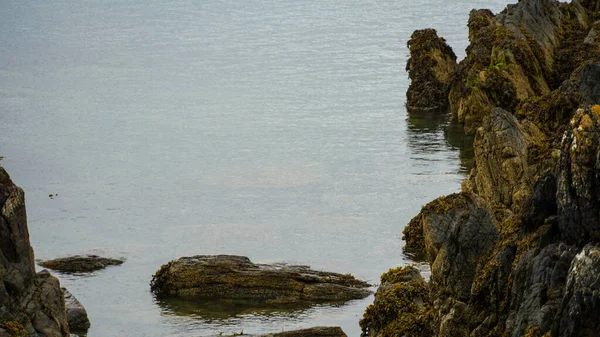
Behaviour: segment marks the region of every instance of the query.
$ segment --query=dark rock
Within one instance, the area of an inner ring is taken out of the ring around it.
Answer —
[[[557,214],[556,194],[557,192],[557,183],[555,175],[551,171],[546,171],[535,183],[533,189],[533,194],[529,206],[524,215],[524,220],[530,227],[536,227],[544,224],[544,221],[548,218]]]
[[[76,297],[71,294],[66,288],[62,288],[64,295],[66,306],[67,319],[71,332],[86,333],[90,326],[90,322],[88,318],[87,312],[83,305],[78,301]]]
[[[436,110],[448,108],[448,85],[450,74],[453,70],[456,64],[456,56],[444,39],[437,36],[437,32],[433,29],[416,30],[412,35],[408,43],[411,56],[407,63],[406,70],[408,71],[411,82],[407,92],[407,108],[411,110]]]
[[[570,265],[576,253],[576,248],[562,244],[551,244],[542,250],[536,249],[530,250],[521,258],[517,264],[511,293],[513,306],[509,316],[515,317],[507,322],[507,330],[512,331],[511,336],[516,337],[523,336],[529,326],[536,326],[542,335],[551,330],[560,307],[563,295],[563,288],[566,281]]]
[[[157,295],[168,296],[191,297],[201,299],[233,299],[263,302],[267,304],[282,304],[314,302],[342,301],[363,298],[371,293],[367,288],[371,285],[356,279],[352,276],[312,270],[306,266],[270,265],[253,264],[246,256],[218,255],[213,256],[201,255],[203,256],[183,257],[162,266],[153,277],[151,284],[151,290]]]
[[[438,198],[423,208],[423,229],[426,251],[432,270],[431,285],[452,294],[454,298],[464,301],[470,297],[472,284],[480,262],[486,256],[490,254],[498,238],[498,233],[492,216],[480,197],[473,199],[464,193]]]
[[[579,75],[579,86],[580,94],[583,100],[584,104],[591,105],[600,104],[600,63],[591,63],[584,66]]]
[[[37,264],[46,268],[68,273],[79,273],[90,272],[106,268],[107,266],[123,264],[124,260],[118,259],[101,257],[96,255],[78,255],[74,256],[41,261]]]
[[[563,138],[561,154],[559,165],[557,200],[559,221],[559,229],[567,243],[583,243],[593,240],[600,240],[600,175],[598,171],[600,164],[600,122],[597,114],[589,109],[579,109],[571,121],[570,129]]]
[[[556,319],[555,332],[553,336],[565,337],[586,336],[597,336],[600,329],[600,297],[600,247],[596,244],[587,244],[581,252],[576,255],[571,264],[568,275],[561,310]]]
[[[4,169],[0,167],[0,314],[0,336],[16,336],[21,335],[54,337],[69,336],[69,329],[66,317],[64,301],[58,280],[46,271],[35,274],[35,269],[33,252],[29,239],[23,190],[14,184]]]

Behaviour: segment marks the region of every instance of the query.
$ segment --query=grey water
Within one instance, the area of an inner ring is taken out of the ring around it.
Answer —
[[[163,264],[178,257],[202,254],[240,254],[260,263],[279,262],[309,265],[315,269],[349,273],[375,284],[386,269],[411,262],[402,252],[401,230],[425,203],[440,195],[455,192],[466,175],[468,160],[460,152],[460,141],[445,117],[408,114],[405,109],[407,42],[413,30],[428,27],[436,28],[461,58],[468,43],[466,23],[471,8],[502,9],[509,0],[411,1],[406,0],[250,1],[214,0],[185,1],[109,0],[1,0],[0,5],[0,155],[5,157],[1,163],[25,191],[31,240],[37,259],[92,252],[126,258],[127,263],[85,276],[55,274],[86,307],[92,324],[89,336],[201,336],[216,334],[275,332],[318,325],[340,325],[349,336],[359,336],[358,320],[373,297],[344,304],[320,305],[300,310],[240,311],[222,315],[209,313],[217,308],[177,302],[159,303],[148,290],[152,274]]]

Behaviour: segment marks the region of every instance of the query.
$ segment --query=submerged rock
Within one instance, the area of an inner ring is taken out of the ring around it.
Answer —
[[[159,269],[153,277],[151,284],[151,289],[156,295],[165,296],[191,297],[201,299],[231,299],[263,302],[267,304],[284,304],[318,302],[343,301],[367,297],[371,293],[368,289],[369,284],[348,275],[312,270],[306,266],[270,265],[254,264],[247,257],[227,255],[199,255],[201,256],[185,257],[170,262]]]
[[[76,255],[67,257],[41,261],[37,264],[46,268],[68,273],[79,273],[90,272],[106,268],[107,266],[116,265],[120,265],[124,263],[124,260],[118,259],[101,257],[96,255]]]
[[[88,318],[87,312],[83,305],[78,301],[76,297],[71,294],[66,288],[62,288],[64,295],[66,306],[67,319],[71,332],[86,333],[90,326],[90,322]]]
[[[29,239],[23,190],[14,184],[4,169],[0,166],[0,315],[0,336],[41,336],[52,337],[69,336],[69,329],[66,316],[65,304],[58,280],[47,271],[43,271],[36,274],[35,269],[33,252]]]
[[[407,92],[407,101],[406,105],[409,110],[436,110],[448,108],[448,84],[450,75],[456,64],[456,56],[444,39],[437,36],[437,32],[433,29],[416,30],[412,35],[408,43],[411,56],[407,63],[406,70],[408,71],[410,79],[412,80]]]

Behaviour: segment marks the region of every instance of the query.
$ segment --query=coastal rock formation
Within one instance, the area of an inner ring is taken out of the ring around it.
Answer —
[[[456,56],[452,50],[446,43],[444,39],[437,36],[437,32],[432,29],[416,30],[408,42],[408,47],[410,51],[410,57],[407,63],[406,69],[411,80],[412,80],[407,92],[407,108],[411,110],[436,110],[448,108],[448,84],[450,75],[456,64]]]
[[[66,307],[67,319],[71,332],[76,333],[86,333],[90,326],[90,322],[88,318],[87,312],[83,305],[78,301],[76,297],[71,294],[66,288],[62,288],[65,300]]]
[[[43,267],[67,273],[79,273],[90,272],[106,268],[107,266],[123,264],[124,260],[111,258],[100,257],[100,256],[88,254],[89,255],[78,255],[48,260],[40,261],[38,264]]]
[[[14,184],[5,170],[0,167],[0,282],[0,336],[45,336],[50,337],[69,336],[69,330],[66,315],[64,298],[57,279],[45,271],[36,274],[33,251],[29,239],[23,190]]]
[[[454,115],[463,124],[465,133],[474,133],[474,166],[460,193],[438,198],[421,209],[404,230],[405,250],[413,256],[424,253],[431,268],[430,282],[421,282],[418,292],[404,291],[393,296],[377,298],[364,313],[363,336],[424,336],[423,331],[429,328],[427,336],[525,336],[530,337],[597,336],[600,329],[600,286],[598,276],[600,272],[600,129],[600,47],[596,33],[600,9],[597,1],[574,1],[564,4],[553,0],[522,0],[496,15],[487,10],[472,11],[469,19],[470,41],[466,58],[459,63],[451,75],[448,98]],[[421,330],[398,333],[389,327],[399,326],[408,319],[412,322],[425,322]],[[414,303],[422,304],[418,311]]]
[[[268,265],[254,264],[247,257],[227,255],[202,255],[191,257],[183,257],[162,266],[153,277],[151,284],[151,289],[156,295],[165,296],[191,297],[201,299],[229,299],[255,301],[267,304],[281,304],[342,301],[367,297],[371,293],[367,288],[371,285],[356,279],[352,276],[312,270],[306,266]]]

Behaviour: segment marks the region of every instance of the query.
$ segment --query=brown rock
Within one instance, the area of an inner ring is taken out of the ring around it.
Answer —
[[[306,266],[268,265],[254,264],[247,257],[227,255],[183,257],[162,266],[153,277],[151,284],[151,289],[156,295],[187,297],[203,299],[231,299],[263,302],[267,304],[283,304],[317,302],[340,301],[363,298],[370,294],[367,283],[356,279],[352,276],[312,270]]]
[[[107,266],[114,265],[121,265],[125,260],[101,257],[96,255],[77,255],[73,256],[41,261],[37,264],[46,268],[68,273],[77,273],[90,272],[106,268]]]

